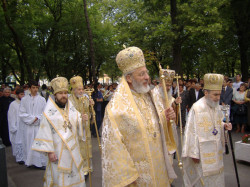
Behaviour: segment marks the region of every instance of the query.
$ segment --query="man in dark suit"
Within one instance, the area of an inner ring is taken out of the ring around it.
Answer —
[[[227,86],[227,83],[225,79],[223,82],[223,84],[220,100],[220,104],[223,105],[231,105],[231,103],[233,95],[233,89],[231,87]]]
[[[190,110],[193,104],[197,101],[204,96],[203,89],[202,91],[200,83],[196,83],[194,88],[191,88],[189,91],[189,100],[188,109]]]

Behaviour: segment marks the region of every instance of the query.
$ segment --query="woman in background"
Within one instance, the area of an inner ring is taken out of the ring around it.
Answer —
[[[240,86],[239,91],[236,91],[233,95],[233,99],[232,99],[235,104],[233,107],[234,116],[233,118],[234,124],[237,124],[237,129],[236,131],[237,133],[241,131],[241,133],[245,133],[245,126],[247,122],[247,108],[245,102],[246,104],[245,97],[245,92],[247,88],[245,84],[243,82]]]
[[[247,113],[248,119],[248,125],[247,125],[249,129],[250,125],[250,88],[248,88],[248,89],[245,93],[245,101],[247,102],[247,106],[248,114]]]

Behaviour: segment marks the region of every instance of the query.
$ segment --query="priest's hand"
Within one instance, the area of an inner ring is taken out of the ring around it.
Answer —
[[[88,121],[88,115],[86,114],[82,114],[82,120],[87,121]]]
[[[176,117],[176,115],[173,108],[171,107],[165,110],[165,115],[168,121],[169,120],[174,120]]]
[[[230,130],[231,132],[232,128],[232,124],[230,123],[224,123],[224,127],[226,130]]]
[[[177,105],[182,103],[182,101],[181,97],[177,97],[174,102],[176,103],[174,104],[178,104]]]
[[[33,123],[34,123],[39,119],[37,117],[36,117]]]
[[[54,152],[49,152],[51,153],[48,153],[49,160],[52,162],[56,162],[57,161],[57,157]]]
[[[198,164],[200,160],[195,158],[193,158],[191,159],[195,162],[193,163],[197,163]]]

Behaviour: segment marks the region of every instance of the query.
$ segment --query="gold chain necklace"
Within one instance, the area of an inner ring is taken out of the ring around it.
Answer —
[[[211,114],[211,111],[212,110],[210,106],[207,107],[209,108],[209,114],[212,121],[213,125],[214,128],[213,128],[212,134],[216,136],[218,134],[218,130],[216,129],[216,127],[215,127],[215,121],[213,115]],[[215,110],[215,109],[214,110]],[[213,111],[212,112],[213,112]]]

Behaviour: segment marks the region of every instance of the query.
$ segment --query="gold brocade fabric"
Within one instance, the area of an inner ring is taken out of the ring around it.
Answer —
[[[133,186],[170,186],[170,179],[176,178],[175,174],[169,160],[168,154],[164,154],[164,145],[166,145],[162,138],[158,114],[155,108],[150,94],[141,94],[131,93],[127,83],[123,77],[115,94],[107,106],[103,123],[102,144],[102,171],[103,176],[102,181],[104,187],[117,186],[127,186],[134,182]]]
[[[176,128],[174,123],[174,128],[172,126],[172,124],[168,124],[166,119],[165,115],[162,115],[161,118],[161,123],[163,124],[165,135],[165,137],[169,153],[171,153],[171,154],[175,152],[177,147],[177,138],[174,137],[175,133],[176,130],[175,131],[172,129],[177,129]],[[156,86],[151,92],[152,96],[154,99],[155,106],[159,114],[160,113],[164,113],[164,111],[166,108],[166,106],[163,92],[162,89],[161,91],[162,87]],[[171,105],[173,101],[173,98],[169,98],[169,102],[171,102],[170,106]]]
[[[78,112],[87,114],[89,117],[89,119],[90,119],[89,105],[89,101],[87,97],[85,96],[83,97],[83,101],[79,99],[73,94],[72,93],[69,97],[69,99],[77,110]],[[84,170],[85,174],[88,173],[89,170],[88,169],[87,150],[86,151],[87,147],[86,141],[79,141],[80,145],[80,148],[81,154],[84,160],[83,167],[84,165]],[[85,129],[85,123],[83,122],[84,127],[83,127],[87,132],[88,143],[89,151],[89,156],[91,160],[90,162],[92,163],[92,144],[91,139],[90,124],[88,119],[87,125],[87,129]],[[92,169],[92,166],[91,167]]]
[[[145,66],[145,59],[142,50],[137,47],[130,47],[124,49],[117,54],[116,60],[118,67],[123,73],[127,73],[137,68]]]
[[[204,76],[204,89],[207,90],[222,90],[223,80],[224,80],[224,76],[220,74],[210,73],[206,74]]]

